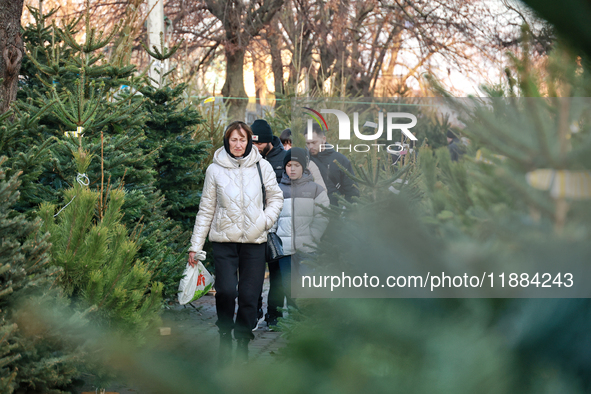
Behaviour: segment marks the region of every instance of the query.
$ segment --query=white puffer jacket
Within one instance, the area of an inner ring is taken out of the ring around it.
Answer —
[[[267,231],[272,228],[280,213],[283,205],[283,194],[277,183],[276,176],[271,165],[261,156],[257,149],[253,148],[247,157],[238,159],[232,158],[222,146],[214,154],[213,162],[207,169],[201,200],[191,240],[189,251],[197,252],[196,259],[201,261],[206,257],[203,248],[207,234],[211,242],[228,242],[261,244],[267,241]],[[266,208],[263,212],[262,188],[256,162],[259,162],[266,189]]]

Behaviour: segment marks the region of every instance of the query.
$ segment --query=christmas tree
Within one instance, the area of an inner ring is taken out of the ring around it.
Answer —
[[[89,13],[85,17],[86,39],[81,45],[76,40],[76,21],[64,23],[60,28],[54,24],[46,26],[46,16],[31,8],[36,23],[25,28],[25,44],[29,55],[23,65],[21,86],[17,108],[21,115],[33,119],[28,127],[32,148],[25,149],[25,144],[20,144],[15,155],[22,163],[17,167],[34,186],[34,193],[23,193],[22,210],[31,210],[42,201],[57,203],[62,189],[72,187],[76,174],[76,165],[73,160],[79,134],[84,136],[84,148],[104,160],[91,162],[88,172],[103,177],[93,177],[89,186],[95,189],[107,183],[116,189],[122,186],[126,192],[123,222],[129,229],[139,228],[139,256],[164,283],[166,297],[174,297],[183,265],[177,261],[188,236],[181,237],[182,231],[189,228],[190,216],[195,214],[199,201],[197,193],[202,176],[199,162],[205,147],[189,138],[190,128],[201,120],[196,113],[183,104],[183,86],[176,87],[169,85],[156,90],[145,75],[139,74],[134,66],[117,59],[110,61],[103,53],[113,42],[118,30],[107,33],[98,33],[91,26]],[[43,161],[36,161],[42,154],[34,152],[43,148]],[[26,163],[35,163],[35,167],[26,167]]]
[[[97,308],[98,320],[100,324],[112,327],[141,342],[146,331],[158,321],[161,300],[162,284],[152,281],[152,273],[145,264],[137,260],[138,245],[136,239],[128,234],[128,230],[122,222],[125,193],[123,189],[109,186],[99,192],[89,189],[85,176],[79,175],[78,180],[73,187],[64,191],[65,203],[59,212],[54,204],[43,203],[40,208],[40,216],[44,219],[43,229],[51,234],[50,239],[53,245],[51,256],[53,265],[63,268],[64,274],[60,281],[67,293],[83,309],[93,306]],[[79,174],[85,174],[92,160],[92,155],[81,148],[74,154]]]
[[[558,270],[585,265],[591,255],[588,239],[591,208],[589,182],[591,137],[588,114],[589,100],[562,96],[588,96],[588,65],[559,46],[549,59],[547,67],[533,71],[527,47],[508,72],[509,79],[503,89],[487,88],[491,95],[503,99],[453,99],[445,102],[464,115],[461,119],[476,154],[467,153],[461,161],[452,162],[447,147],[421,147],[416,160],[394,184],[380,184],[379,179],[391,181],[378,165],[364,164],[355,177],[361,189],[361,198],[342,209],[332,207],[327,213],[331,221],[313,264],[316,268],[343,267],[348,275],[380,268],[381,278],[427,267],[447,272],[460,266],[467,271],[476,267],[501,272],[518,272],[526,261]],[[283,325],[291,341],[285,352],[291,377],[296,374],[294,392],[310,391],[322,384],[323,389],[361,386],[374,392],[549,392],[557,387],[572,393],[588,392],[590,387],[588,299],[467,299],[302,300],[301,313],[293,313]],[[269,384],[269,393],[279,387]]]
[[[0,391],[4,393],[20,392],[20,390],[33,390],[37,392],[62,393],[58,388],[64,388],[79,372],[76,366],[83,354],[61,336],[84,323],[84,319],[69,320],[66,312],[63,316],[66,324],[74,324],[69,328],[63,329],[45,323],[41,311],[64,312],[67,301],[56,287],[55,282],[61,273],[60,269],[49,264],[49,246],[47,236],[39,231],[39,221],[30,221],[23,215],[12,209],[19,197],[18,187],[20,183],[16,175],[6,180],[6,172],[0,168],[0,348]],[[0,158],[0,167],[5,163],[5,158]]]
[[[203,182],[203,173],[200,169],[200,163],[209,152],[210,144],[196,141],[191,137],[194,126],[204,122],[198,112],[186,105],[184,94],[186,87],[185,83],[174,86],[168,84],[160,88],[145,85],[141,92],[147,99],[143,105],[148,117],[146,124],[146,140],[142,143],[142,147],[146,153],[156,150],[160,153],[154,162],[157,175],[156,187],[164,192],[169,217],[182,226],[183,231],[192,231],[195,217],[200,201],[200,186]]]

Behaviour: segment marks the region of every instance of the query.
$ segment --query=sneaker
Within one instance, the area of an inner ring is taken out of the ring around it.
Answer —
[[[257,320],[255,326],[252,330],[253,332],[257,330],[262,322],[265,321],[264,315],[262,309],[259,309],[257,316]]]
[[[275,317],[271,317],[270,315],[267,320],[268,327],[270,331],[279,331],[277,318]]]

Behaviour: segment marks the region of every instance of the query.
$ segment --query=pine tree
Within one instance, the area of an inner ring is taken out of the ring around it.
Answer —
[[[203,122],[199,113],[186,105],[184,94],[186,87],[185,83],[174,87],[169,84],[157,89],[151,86],[144,86],[141,92],[147,99],[143,105],[148,117],[146,124],[146,140],[141,144],[146,154],[157,149],[159,154],[155,161],[155,167],[157,174],[156,186],[164,192],[169,217],[182,227],[183,231],[191,231],[200,200],[199,186],[203,183],[204,175],[200,168],[200,163],[209,152],[210,145],[206,142],[197,142],[191,136],[194,126]]]
[[[513,65],[506,70],[507,80],[504,85],[483,89],[491,96],[491,100],[456,101],[458,110],[466,114],[464,133],[479,152],[458,163],[451,163],[445,149],[433,151],[426,149],[419,154],[422,187],[426,197],[423,211],[432,230],[448,244],[454,245],[457,261],[488,261],[490,267],[521,267],[521,262],[530,259],[536,262],[536,267],[557,267],[561,271],[584,263],[591,253],[587,237],[591,210],[591,191],[588,185],[591,175],[588,91],[591,86],[588,72],[589,64],[585,59],[578,59],[560,43],[551,53],[544,68],[532,68],[526,26],[521,57],[512,57]],[[588,364],[579,358],[588,352],[588,300],[555,299],[551,300],[488,300],[492,321],[503,321],[508,327],[506,334],[515,344],[511,350],[520,357],[516,366],[522,375],[536,376],[532,380],[516,379],[532,392],[550,384],[572,385],[568,390],[586,392],[591,386]],[[554,368],[558,374],[552,378],[543,377],[543,368]]]
[[[137,227],[140,232],[139,256],[165,284],[165,293],[169,298],[175,295],[180,277],[178,255],[184,243],[180,238],[182,231],[178,224],[188,228],[189,215],[200,199],[195,194],[199,187],[202,171],[196,167],[205,147],[189,139],[187,135],[191,126],[200,121],[195,113],[181,104],[183,87],[168,86],[159,90],[152,89],[146,76],[137,72],[135,66],[119,61],[109,62],[103,52],[112,43],[118,31],[97,33],[90,25],[90,16],[86,15],[85,24],[87,33],[85,43],[79,44],[75,41],[76,21],[67,21],[62,27],[46,26],[46,16],[31,8],[37,23],[26,28],[24,36],[29,55],[23,66],[23,85],[19,93],[18,109],[23,114],[31,113],[37,123],[29,127],[34,144],[49,148],[50,156],[24,175],[35,180],[36,193],[22,201],[23,209],[32,209],[43,200],[57,204],[62,189],[72,187],[77,173],[73,155],[77,148],[77,135],[84,135],[84,147],[96,156],[105,159],[92,161],[88,169],[91,189],[109,183],[114,188],[124,187],[126,193],[123,222],[129,229]],[[147,98],[139,91],[144,91],[153,98]]]
[[[200,170],[203,159],[209,154],[208,150],[210,146],[206,141],[198,142],[191,138],[196,125],[202,124],[203,120],[199,112],[191,108],[187,103],[186,91],[187,85],[182,83],[174,87],[168,78],[176,69],[170,69],[162,75],[158,84],[155,80],[141,89],[141,93],[147,98],[144,105],[148,118],[146,122],[146,132],[147,138],[142,145],[146,153],[156,150],[160,153],[156,161],[155,166],[157,173],[157,187],[164,192],[169,216],[186,231],[192,231],[194,220],[199,204],[199,191],[205,175]],[[171,58],[178,50],[180,43],[171,48],[165,47],[162,35],[159,49],[155,46],[151,49],[144,45],[145,49],[152,58],[161,63],[165,62]]]
[[[158,321],[161,300],[162,284],[152,281],[152,273],[145,264],[137,260],[138,245],[136,240],[131,236],[122,221],[125,192],[120,188],[107,187],[102,196],[103,191],[98,192],[92,190],[81,180],[64,192],[64,207],[58,212],[55,205],[46,203],[40,206],[40,215],[44,221],[43,229],[51,234],[50,239],[53,245],[51,256],[53,265],[63,268],[64,275],[60,282],[70,296],[84,309],[94,305],[100,318],[99,323],[112,327],[141,342],[147,329]],[[85,174],[92,160],[92,155],[80,148],[75,154],[79,174]]]
[[[49,245],[47,236],[39,232],[39,221],[33,222],[11,208],[18,200],[19,194],[17,190],[20,183],[15,175],[5,181],[6,172],[0,168],[0,392],[11,393],[20,388],[49,393],[62,393],[58,388],[66,386],[79,373],[77,366],[82,354],[61,337],[69,331],[58,329],[44,320],[42,311],[56,313],[65,307],[65,300],[55,286],[56,279],[60,274],[60,268],[49,266]],[[5,158],[0,158],[0,167],[5,163]],[[85,322],[77,320],[78,326]]]
[[[546,69],[534,71],[529,63],[528,50],[508,72],[511,78],[502,92],[490,88],[497,100],[455,100],[458,112],[463,113],[464,131],[480,154],[467,154],[460,162],[452,162],[447,148],[421,147],[415,168],[409,169],[408,181],[394,184],[400,194],[387,194],[387,184],[376,190],[375,174],[367,164],[357,173],[362,198],[344,209],[327,211],[332,222],[318,248],[317,270],[327,266],[345,267],[347,276],[383,268],[382,275],[402,275],[409,266],[414,274],[424,266],[449,273],[454,266],[506,273],[522,271],[524,260],[537,263],[531,267],[554,267],[558,270],[586,264],[591,254],[588,238],[591,208],[589,190],[583,182],[570,188],[551,188],[533,175],[548,172],[578,174],[589,180],[591,138],[587,99],[552,98],[560,94],[588,96],[588,64],[559,49],[551,55]],[[323,382],[329,391],[336,373],[340,388],[344,379],[351,388],[363,381],[363,388],[379,392],[467,392],[482,390],[493,393],[516,391],[526,393],[548,392],[559,386],[572,393],[583,393],[591,389],[590,366],[585,357],[589,350],[589,299],[482,299],[376,300],[303,300],[302,314],[293,314],[285,325],[291,342],[285,352],[290,363],[290,376],[301,367],[305,372],[293,379],[297,382]],[[314,390],[304,383],[294,391]]]

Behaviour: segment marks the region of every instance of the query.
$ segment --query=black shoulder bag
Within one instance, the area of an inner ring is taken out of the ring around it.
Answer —
[[[267,238],[266,255],[266,262],[274,262],[284,257],[284,253],[282,245],[282,240],[276,233],[272,232],[268,232]],[[266,207],[266,193],[265,186],[262,175],[260,165],[257,161],[256,165],[259,173],[262,187],[263,211]]]

